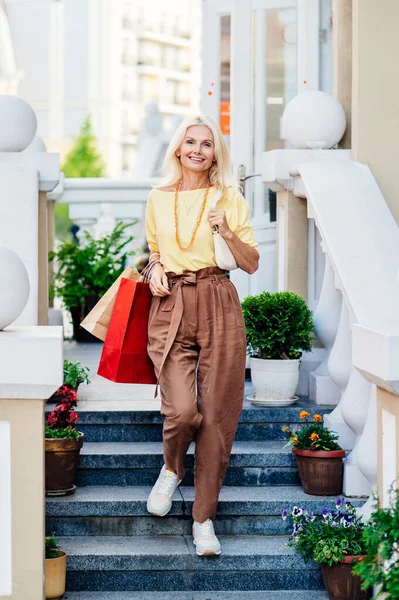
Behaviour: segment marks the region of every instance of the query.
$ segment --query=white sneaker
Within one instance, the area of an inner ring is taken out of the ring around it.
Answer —
[[[173,472],[166,469],[165,465],[164,465],[156,482],[152,489],[147,502],[147,508],[148,512],[154,515],[163,517],[169,512],[172,506],[172,498],[175,491],[181,480],[178,480],[178,476]]]
[[[205,522],[201,523],[194,521],[193,526],[193,542],[196,547],[196,553],[200,556],[206,556],[221,555],[221,546],[215,534],[212,519],[207,519]]]

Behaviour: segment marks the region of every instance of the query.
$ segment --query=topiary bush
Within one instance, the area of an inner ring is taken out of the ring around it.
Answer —
[[[263,359],[280,359],[284,360],[301,358],[302,352],[309,352],[311,348],[311,334],[313,330],[313,314],[301,296],[289,291],[271,293],[265,291],[258,295],[246,297],[241,304],[246,328],[248,350],[251,357]]]

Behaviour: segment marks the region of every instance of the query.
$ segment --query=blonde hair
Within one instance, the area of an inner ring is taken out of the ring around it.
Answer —
[[[167,150],[162,168],[166,171],[166,177],[162,185],[167,186],[176,185],[182,176],[182,166],[180,161],[175,152],[180,148],[183,142],[188,128],[192,126],[206,126],[211,130],[213,135],[215,148],[214,153],[216,161],[212,165],[209,171],[209,178],[212,186],[216,188],[216,193],[217,199],[220,199],[225,193],[229,187],[236,189],[238,187],[232,172],[230,154],[221,132],[218,126],[213,119],[205,115],[200,115],[187,118],[180,124],[172,138]]]

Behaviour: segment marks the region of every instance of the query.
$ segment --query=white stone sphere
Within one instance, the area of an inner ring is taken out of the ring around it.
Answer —
[[[332,148],[341,140],[346,128],[346,117],[342,105],[330,94],[320,91],[307,91],[298,95],[287,104],[282,119],[283,139],[286,139],[297,148]]]
[[[20,152],[27,148],[34,138],[37,130],[37,121],[36,116],[31,106],[24,100],[18,96],[10,95],[0,95],[0,152]]]
[[[25,152],[33,153],[36,152],[46,152],[47,150],[44,142],[39,136],[35,136],[33,140],[29,145],[24,151]]]
[[[0,244],[0,331],[15,321],[21,313],[25,307],[29,297],[30,287],[28,273],[22,261],[16,253],[5,245]]]

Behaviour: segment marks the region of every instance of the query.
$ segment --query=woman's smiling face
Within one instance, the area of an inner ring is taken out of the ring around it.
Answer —
[[[215,158],[214,154],[215,150],[214,140],[212,132],[208,127],[201,125],[195,125],[188,128],[182,144],[176,154],[180,156],[182,167],[197,172],[204,172],[210,169]]]

